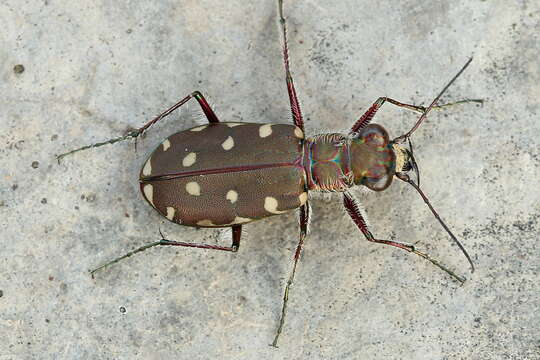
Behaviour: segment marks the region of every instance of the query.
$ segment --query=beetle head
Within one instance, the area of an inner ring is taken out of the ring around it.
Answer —
[[[360,130],[351,140],[350,146],[351,156],[351,168],[354,175],[354,183],[357,185],[363,185],[374,191],[381,191],[387,188],[392,182],[395,171],[395,151],[392,147],[387,132],[382,126],[375,124],[369,124]]]

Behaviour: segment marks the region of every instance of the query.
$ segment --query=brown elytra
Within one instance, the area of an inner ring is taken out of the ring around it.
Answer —
[[[140,173],[141,190],[145,198],[159,213],[178,224],[202,227],[223,227],[246,223],[269,216],[283,213],[299,207],[305,203],[307,199],[305,176],[302,163],[303,155],[303,132],[294,125],[280,124],[228,123],[225,122],[205,125],[179,132],[169,137],[151,153]]]

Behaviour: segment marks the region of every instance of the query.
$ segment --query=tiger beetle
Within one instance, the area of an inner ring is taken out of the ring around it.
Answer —
[[[148,203],[159,213],[170,221],[181,225],[206,228],[232,227],[232,245],[228,246],[172,241],[163,238],[134,250],[91,271],[92,276],[99,270],[137,253],[158,245],[191,247],[235,252],[239,249],[242,225],[299,208],[300,231],[291,272],[285,287],[280,320],[272,346],[276,346],[284,325],[290,288],[293,282],[301,252],[307,234],[311,209],[308,191],[338,192],[343,194],[343,205],[353,221],[368,241],[393,246],[415,254],[429,261],[463,284],[465,279],[411,244],[377,238],[370,232],[359,204],[348,189],[354,186],[363,186],[374,191],[382,191],[389,187],[394,177],[411,185],[417,192],[453,241],[465,255],[473,272],[474,266],[470,256],[439,216],[420,187],[419,169],[414,157],[411,136],[422,123],[430,111],[459,103],[483,102],[477,99],[468,99],[444,105],[436,105],[442,95],[470,64],[472,57],[449,82],[427,108],[400,102],[387,97],[380,97],[372,105],[352,126],[348,134],[328,133],[305,137],[303,118],[289,66],[286,23],[283,13],[283,0],[278,0],[278,13],[283,45],[283,56],[286,83],[292,115],[293,124],[225,122],[220,121],[200,91],[195,91],[141,127],[122,136],[76,149],[58,156],[58,160],[75,152],[138,137],[153,125],[172,113],[193,98],[198,102],[209,123],[176,133],[163,141],[151,154],[142,167],[139,179],[141,192]],[[371,122],[379,108],[387,102],[422,114],[413,127],[406,133],[391,140],[383,127]],[[412,177],[408,175],[411,170],[416,174]]]

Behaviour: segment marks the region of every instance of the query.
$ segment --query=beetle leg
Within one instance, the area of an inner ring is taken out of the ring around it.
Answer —
[[[351,129],[352,132],[356,132],[361,129],[368,125],[371,121],[380,107],[386,102],[388,102],[399,107],[405,108],[419,113],[424,113],[427,108],[422,106],[413,105],[400,102],[396,100],[386,97],[379,97],[367,111],[355,123]],[[483,99],[466,99],[454,102],[435,106],[433,106],[432,109],[441,109],[455,105],[459,104],[468,103],[478,103],[483,104]]]
[[[292,77],[289,66],[289,60],[287,40],[287,36],[286,21],[283,15],[283,0],[278,0],[279,19],[282,31],[283,41],[284,41],[283,48],[283,54],[286,77],[287,88],[290,102],[291,110],[293,118],[294,124],[304,131],[304,124],[301,111]]]
[[[190,243],[173,241],[162,239],[160,245],[178,246],[200,248],[205,249],[220,250],[224,251],[237,252],[240,245],[240,241],[242,228],[242,225],[232,225],[232,245],[228,247],[207,244],[195,243]]]
[[[219,120],[208,103],[200,91],[194,91],[194,92],[182,99],[178,102],[157,116],[142,127],[134,131],[137,133],[136,137],[141,134],[145,131],[151,126],[157,122],[170,114],[183,105],[192,98],[195,98],[198,102],[205,115],[210,123],[218,123]]]
[[[459,276],[436,260],[426,254],[415,249],[414,245],[393,241],[376,239],[370,231],[361,213],[360,208],[357,202],[350,193],[344,191],[344,206],[354,222],[364,235],[368,241],[389,245],[414,253],[426,259],[462,283],[465,281],[465,278]]]
[[[139,136],[151,126],[167,116],[183,105],[192,98],[195,98],[198,102],[210,124],[211,123],[218,123],[219,120],[202,94],[198,91],[194,91],[194,92],[182,99],[172,106],[151,120],[140,128],[129,132],[125,135],[104,141],[81,147],[56,156],[58,163],[64,157],[73,153],[92,148],[99,147],[109,144],[112,144],[132,138],[136,138]]]
[[[308,228],[310,215],[310,206],[308,201],[302,206],[300,208],[299,220],[300,228],[300,235],[299,240],[294,256],[294,261],[293,268],[290,275],[286,285],[283,298],[283,302],[280,320],[278,328],[274,339],[272,345],[273,347],[277,347],[277,343],[283,327],[286,315],[289,292],[291,286],[293,282],[298,262],[301,252],[303,244],[308,232]]]
[[[93,279],[95,272],[103,269],[126,258],[155,246],[178,246],[199,248],[208,249],[227,251],[233,252],[237,252],[240,245],[240,241],[241,235],[242,225],[232,225],[232,245],[229,247],[215,245],[196,243],[191,243],[172,241],[163,238],[163,236],[160,231],[162,238],[161,240],[147,244],[124,255],[106,263],[102,265],[97,268],[89,271]]]

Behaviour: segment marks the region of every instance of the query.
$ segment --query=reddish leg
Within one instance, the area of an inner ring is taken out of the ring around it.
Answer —
[[[151,126],[157,122],[170,114],[183,105],[192,98],[195,98],[198,102],[204,113],[209,123],[218,123],[219,120],[206,100],[202,94],[198,91],[194,91],[194,92],[184,98],[160,114],[146,124],[142,127],[132,132],[137,134],[133,136],[135,137],[141,134],[145,131]]]
[[[183,105],[192,98],[196,99],[201,107],[207,119],[211,123],[217,123],[219,120],[202,94],[198,91],[195,91],[184,98],[160,114],[140,128],[129,132],[122,136],[105,141],[81,147],[57,156],[58,161],[65,156],[84,150],[118,142],[132,138],[136,138],[154,124],[167,116]]]
[[[283,53],[285,69],[287,87],[294,124],[304,131],[304,124],[301,111],[293,81],[292,75],[291,75],[289,67],[289,58],[288,51],[287,36],[286,21],[283,15],[283,0],[278,0],[279,21],[281,26],[284,44],[283,47]]]
[[[172,241],[163,238],[163,236],[160,231],[162,238],[161,240],[145,245],[124,255],[102,265],[95,269],[90,271],[91,276],[93,277],[94,273],[135,254],[146,250],[152,247],[157,246],[176,246],[200,248],[205,249],[220,250],[224,251],[237,252],[239,248],[242,228],[242,225],[232,225],[232,245],[228,247],[207,244],[195,243],[191,243]]]
[[[286,315],[289,292],[290,288],[293,283],[298,261],[300,257],[304,241],[307,235],[310,215],[310,206],[307,201],[303,206],[300,207],[299,221],[300,227],[300,235],[298,244],[294,255],[294,259],[293,268],[287,282],[283,298],[283,302],[280,320],[276,335],[272,344],[273,347],[277,347],[277,343],[283,327]]]
[[[359,206],[357,202],[350,193],[346,192],[345,191],[343,201],[346,209],[353,221],[364,235],[368,241],[394,246],[399,248],[416,254],[426,259],[462,283],[466,280],[464,278],[457,275],[436,260],[421,252],[415,249],[414,245],[393,241],[376,239],[369,230],[360,210]]]
[[[427,109],[426,107],[402,103],[393,99],[386,97],[379,97],[373,104],[355,123],[351,129],[352,132],[356,132],[361,129],[368,125],[371,121],[380,107],[386,102],[388,102],[399,107],[405,108],[419,113],[424,113]],[[463,103],[483,103],[483,100],[477,99],[466,99],[455,102],[436,106],[433,106],[433,109],[440,109],[451,106]]]

